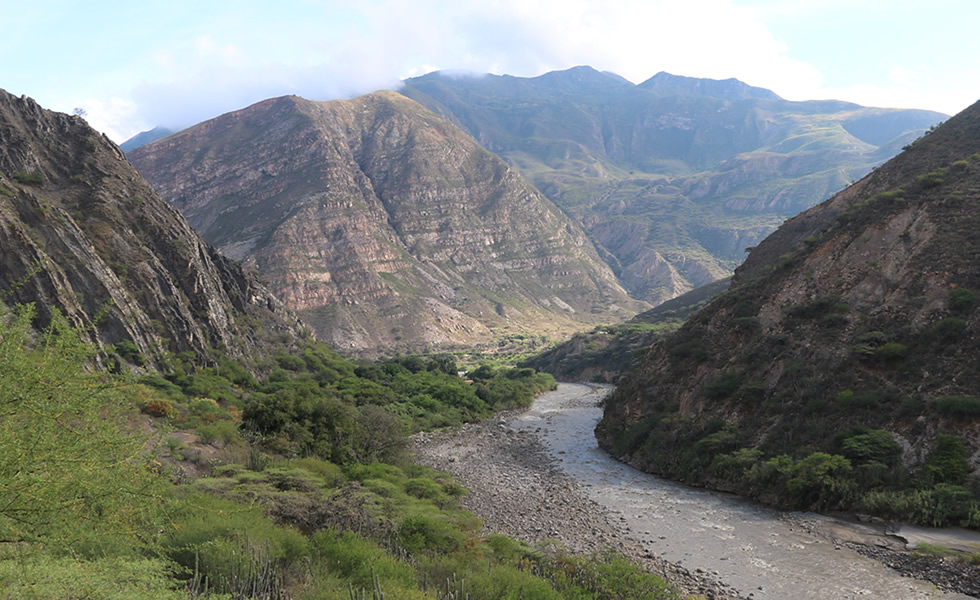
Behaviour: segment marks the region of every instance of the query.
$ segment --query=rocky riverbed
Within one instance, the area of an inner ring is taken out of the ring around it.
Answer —
[[[471,424],[451,433],[423,433],[414,437],[417,462],[451,473],[468,488],[469,494],[464,499],[464,505],[482,518],[487,532],[499,532],[532,544],[549,540],[557,541],[571,552],[588,554],[610,548],[634,558],[650,571],[660,574],[688,594],[700,594],[710,599],[731,600],[744,598],[708,573],[693,572],[664,560],[644,550],[642,546],[621,534],[617,523],[618,517],[588,498],[581,485],[565,474],[548,454],[536,433],[516,430],[509,425],[516,413],[502,413],[492,420],[481,424]]]
[[[470,490],[464,504],[483,519],[487,530],[501,532],[530,543],[555,540],[573,552],[587,553],[611,548],[632,557],[652,571],[661,574],[686,593],[717,599],[894,597],[899,598],[965,598],[976,593],[977,569],[954,561],[916,557],[905,551],[901,540],[875,525],[859,524],[807,513],[779,513],[755,507],[732,497],[683,488],[631,470],[620,464],[583,453],[596,452],[587,421],[597,417],[598,389],[562,384],[560,391],[547,395],[526,413],[504,413],[487,422],[447,433],[417,435],[415,441],[418,462],[452,473]],[[934,586],[911,578],[930,580]]]

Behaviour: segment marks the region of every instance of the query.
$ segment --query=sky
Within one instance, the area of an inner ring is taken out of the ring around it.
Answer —
[[[980,98],[980,2],[969,0],[461,0],[166,0],[87,0],[0,0],[4,34],[0,39],[0,89],[32,97],[47,108],[65,112],[83,109],[90,124],[119,143],[156,125],[179,129],[270,97],[293,94],[314,100],[346,98],[381,89],[396,89],[402,79],[439,69],[529,77],[581,65],[612,71],[638,84],[661,71],[685,76],[724,79],[733,77],[791,100],[840,99],[870,106],[928,109],[954,115]]]

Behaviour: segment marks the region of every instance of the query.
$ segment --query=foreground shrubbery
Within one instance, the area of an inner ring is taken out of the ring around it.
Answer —
[[[644,463],[654,471],[689,482],[704,483],[789,508],[815,511],[850,510],[922,525],[980,528],[980,480],[970,475],[969,454],[963,438],[952,435],[940,435],[924,463],[910,470],[900,462],[902,449],[891,432],[859,426],[839,433],[825,442],[825,451],[804,445],[802,452],[771,452],[780,441],[770,443],[768,455],[763,449],[750,448],[743,432],[718,420],[699,426],[680,416],[676,407],[665,407],[659,412],[617,435],[610,449],[616,456],[629,455]],[[745,388],[736,381],[733,388]],[[848,395],[847,402],[856,402]]]
[[[448,475],[410,464],[403,453],[406,435],[423,427],[449,425],[487,416],[497,409],[527,405],[537,392],[554,386],[553,380],[529,370],[478,368],[468,382],[456,376],[454,364],[442,358],[408,357],[374,365],[349,362],[322,348],[310,347],[300,356],[280,355],[261,381],[230,360],[202,370],[190,366],[189,357],[176,357],[172,374],[143,376],[141,383],[125,382],[90,369],[97,355],[56,315],[48,332],[32,334],[30,309],[0,317],[0,598],[179,599],[295,598],[312,600],[356,597],[439,599],[451,597],[536,599],[677,598],[661,579],[640,570],[620,556],[571,557],[551,548],[532,548],[502,536],[481,537],[479,521],[458,504],[465,490]],[[160,436],[135,435],[127,422],[145,422],[138,409],[162,422],[193,429],[227,446],[241,448],[247,464],[214,465],[211,475],[178,486],[151,450]],[[237,435],[240,422],[263,453]],[[131,347],[123,346],[129,362],[136,360]]]

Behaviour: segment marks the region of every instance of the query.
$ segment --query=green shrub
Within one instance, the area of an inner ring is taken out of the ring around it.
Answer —
[[[937,322],[930,327],[928,333],[929,336],[942,341],[952,341],[958,339],[966,329],[966,320],[954,317],[947,317]]]
[[[704,395],[708,398],[717,399],[728,397],[738,389],[742,384],[744,377],[734,371],[730,370],[724,373],[716,380],[704,386],[703,391]]]
[[[321,565],[347,579],[354,588],[374,589],[374,576],[379,579],[385,588],[395,587],[412,588],[417,587],[417,580],[413,569],[409,564],[395,560],[374,542],[361,537],[352,532],[338,532],[330,529],[316,532],[310,541],[311,549]]]
[[[423,515],[408,516],[400,522],[398,530],[399,539],[403,547],[410,552],[415,553],[422,551],[445,553],[455,552],[463,546],[463,536],[459,529],[447,522],[431,516]]]
[[[139,558],[104,558],[97,560],[81,560],[72,556],[57,557],[41,556],[0,559],[0,597],[7,599],[78,599],[87,598],[102,600],[187,600],[187,593],[177,588],[179,583],[175,578],[174,565],[163,560]]]
[[[953,418],[962,419],[975,419],[980,417],[980,397],[970,396],[951,396],[938,398],[935,402],[936,408],[942,415]]]
[[[937,187],[943,184],[946,171],[946,169],[940,168],[925,174],[921,175],[917,178],[919,183],[926,188],[930,188]]]
[[[289,460],[285,466],[304,470],[318,477],[323,481],[323,485],[329,488],[333,488],[338,487],[345,482],[345,477],[342,469],[338,466],[328,461],[313,457],[308,457]]]
[[[123,359],[136,366],[141,367],[145,365],[145,359],[137,346],[130,340],[124,340],[117,343],[113,346],[116,353]]]
[[[0,498],[0,538],[12,548],[40,541],[49,548],[68,550],[81,544],[124,543],[141,546],[147,541],[132,535],[133,531],[157,530],[167,479],[153,467],[153,455],[146,452],[155,449],[145,437],[121,430],[120,424],[129,417],[132,406],[126,387],[89,368],[97,353],[57,310],[52,313],[49,327],[38,333],[32,329],[35,312],[29,305],[10,313],[0,305]]]
[[[951,291],[949,301],[949,306],[950,310],[956,313],[962,313],[972,309],[976,301],[976,294],[971,290],[966,288],[958,287]]]
[[[940,434],[937,438],[936,446],[929,455],[922,472],[922,477],[927,485],[935,483],[963,484],[970,472],[969,451],[960,435]]]
[[[210,444],[219,441],[225,444],[231,444],[241,439],[237,425],[233,421],[223,420],[199,426],[196,430],[200,436],[201,441],[206,444]]]
[[[807,303],[795,306],[789,309],[787,316],[794,319],[814,319],[828,314],[845,312],[849,308],[847,304],[842,302],[839,296],[832,295],[830,296],[820,296]]]
[[[30,172],[22,171],[16,172],[11,175],[12,179],[17,182],[26,185],[38,187],[42,186],[46,180],[41,172],[35,170]]]
[[[840,453],[856,465],[871,463],[880,463],[891,466],[897,465],[901,457],[902,449],[891,432],[871,429],[873,430],[858,431],[844,437],[839,443]]]

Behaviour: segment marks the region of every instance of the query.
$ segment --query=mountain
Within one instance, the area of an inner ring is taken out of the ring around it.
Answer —
[[[608,402],[597,432],[602,445],[642,469],[799,507],[851,509],[936,525],[957,524],[980,527],[980,396],[980,363],[976,360],[980,341],[980,236],[980,106],[979,102],[910,145],[907,150],[829,200],[786,222],[755,249],[736,272],[729,290],[691,318],[680,330],[653,346]]]
[[[270,336],[302,334],[295,318],[250,274],[203,242],[182,217],[161,199],[126,160],[120,149],[77,117],[44,110],[31,99],[0,92],[0,273],[0,301],[8,305],[34,303],[38,312],[38,325],[44,326],[57,308],[104,348],[127,347],[123,354],[138,366],[164,366],[172,354],[190,352],[201,360],[212,360],[218,351],[236,359],[254,355]]]
[[[744,259],[744,248],[756,245],[780,223],[832,195],[879,164],[945,116],[929,111],[866,108],[838,101],[789,102],[768,91],[731,79],[723,81],[690,78],[660,73],[638,86],[612,73],[579,67],[531,78],[489,75],[469,76],[437,72],[405,81],[401,92],[460,125],[486,148],[500,155],[581,225],[632,296],[657,303],[730,274]]]
[[[122,143],[119,147],[125,152],[129,152],[139,147],[171,135],[175,132],[170,129],[158,126],[150,130],[141,132]]]
[[[508,336],[567,333],[589,325],[620,320],[646,306],[631,300],[578,226],[513,170],[448,121],[396,92],[380,92],[347,101],[315,102],[296,97],[275,98],[217,118],[133,151],[128,157],[171,204],[180,210],[204,238],[228,255],[259,271],[280,298],[337,348],[346,352],[443,348],[464,344],[496,344]]]
[[[734,78],[719,80],[678,76],[664,72],[660,72],[637,86],[660,96],[707,96],[730,101],[736,101],[752,99],[771,100],[782,100],[778,95],[767,89],[750,86]]]

